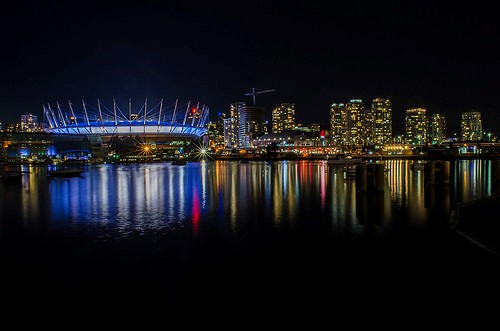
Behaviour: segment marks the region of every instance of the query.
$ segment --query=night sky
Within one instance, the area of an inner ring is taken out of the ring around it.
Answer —
[[[252,102],[252,98],[244,95],[253,88],[276,90],[257,96],[257,105],[266,107],[269,119],[271,108],[282,102],[295,102],[297,122],[316,122],[328,126],[330,103],[361,99],[368,105],[374,97],[389,97],[393,103],[395,134],[404,132],[404,110],[414,107],[426,107],[429,113],[443,113],[448,116],[450,134],[458,129],[460,114],[468,109],[482,112],[484,129],[500,134],[500,117],[497,110],[499,87],[499,25],[494,3],[485,6],[476,1],[463,4],[418,1],[380,5],[378,1],[369,2],[351,1],[254,1],[225,3],[183,1],[182,6],[149,1],[124,2],[94,1],[16,1],[2,7],[0,15],[1,68],[0,119],[1,123],[18,122],[21,114],[29,112],[42,116],[42,105],[84,101],[96,104],[97,97],[111,108],[113,98],[125,106],[129,97],[141,103],[146,97],[154,104],[162,98],[167,101],[196,102],[209,105],[212,120],[217,113],[227,111],[229,103],[240,101]]]

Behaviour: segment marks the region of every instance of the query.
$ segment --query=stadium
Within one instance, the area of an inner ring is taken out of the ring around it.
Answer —
[[[83,137],[90,142],[90,153],[102,158],[114,153],[114,158],[124,162],[142,160],[146,158],[159,160],[171,158],[172,156],[182,154],[186,155],[190,150],[193,142],[199,145],[203,144],[202,138],[207,134],[206,123],[209,117],[209,108],[204,104],[188,102],[182,105],[177,100],[169,104],[164,103],[163,99],[152,105],[148,104],[148,99],[134,106],[130,98],[125,108],[121,106],[113,99],[111,107],[105,105],[98,99],[96,103],[92,105],[82,100],[81,104],[74,104],[69,100],[66,107],[57,102],[55,106],[43,105],[44,123],[46,123],[45,131],[55,136],[56,140],[69,141],[80,140],[76,137]],[[65,154],[71,154],[71,149],[65,148]],[[75,156],[79,150],[73,149]]]

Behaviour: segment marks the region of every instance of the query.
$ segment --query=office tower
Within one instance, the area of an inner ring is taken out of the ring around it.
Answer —
[[[219,112],[217,118],[215,132],[215,136],[214,140],[215,146],[220,147],[221,147],[225,146],[224,141],[224,121],[226,118],[226,114],[221,112]]]
[[[281,105],[277,107],[272,110],[272,133],[281,133],[289,130],[293,130],[295,126],[295,104],[291,103],[281,103]]]
[[[364,136],[365,132],[364,127],[364,105],[362,100],[358,99],[351,99],[346,105],[347,114],[346,129],[346,133],[347,145],[353,147],[358,147],[362,146],[365,142]]]
[[[392,140],[392,102],[388,99],[380,98],[373,99],[371,108],[367,110],[365,118],[365,123],[367,142],[369,144],[373,144],[380,146],[390,143]]]
[[[431,119],[429,123],[429,140],[431,144],[440,144],[447,140],[447,131],[446,116],[442,114],[432,114]]]
[[[461,137],[462,141],[467,141],[482,140],[482,126],[481,113],[474,111],[468,111],[462,113],[461,126]]]
[[[37,131],[38,127],[38,123],[37,116],[30,113],[26,113],[28,114],[21,115],[21,123],[20,121],[21,127],[21,131],[24,132],[32,132]]]
[[[233,122],[232,118],[226,118],[224,119],[223,120],[223,125],[224,147],[228,148],[232,148],[237,146],[236,141],[234,135],[235,131],[233,129]]]
[[[427,141],[427,122],[426,109],[422,108],[414,108],[406,110],[405,124],[406,134],[406,141],[413,145],[424,145]]]
[[[265,130],[264,113],[265,109],[263,108],[253,106],[249,106],[244,102],[238,102],[230,105],[230,125],[228,137],[231,142],[231,146],[236,147],[243,148],[252,146],[252,140],[264,134]]]
[[[346,107],[344,103],[332,103],[330,110],[330,122],[331,138],[334,144],[341,146],[347,145],[346,135],[347,111]]]

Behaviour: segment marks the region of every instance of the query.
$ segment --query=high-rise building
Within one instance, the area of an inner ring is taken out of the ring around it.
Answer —
[[[223,122],[224,130],[223,128],[224,143],[224,147],[228,148],[232,148],[237,146],[234,136],[235,131],[233,129],[233,119],[231,118],[225,118],[224,120],[223,118]]]
[[[481,113],[474,111],[468,111],[462,113],[461,126],[461,137],[462,141],[467,141],[482,140],[482,126]]]
[[[333,143],[339,146],[350,147],[359,147],[365,143],[364,137],[366,133],[364,125],[364,105],[362,100],[358,99],[353,99],[346,103],[332,103],[330,110],[330,120],[331,136]]]
[[[265,109],[263,108],[253,106],[249,106],[244,102],[238,102],[230,105],[230,114],[231,114],[229,127],[225,126],[225,142],[228,138],[232,147],[251,147],[252,140],[264,134],[265,130],[265,124],[264,120],[265,114]],[[226,133],[226,128],[229,129],[230,133]],[[225,119],[223,123],[226,123]],[[228,146],[230,145],[226,144],[224,145]]]
[[[211,122],[211,120],[207,125],[207,129],[208,129],[207,133],[208,139],[208,143],[210,147],[215,147],[215,138],[217,134],[217,126],[215,122]]]
[[[446,115],[436,113],[431,115],[431,118],[429,124],[429,140],[431,144],[440,144],[444,142],[447,138],[447,128]]]
[[[426,109],[422,108],[414,108],[406,110],[405,124],[406,134],[406,141],[413,145],[424,145],[427,141],[427,122]]]
[[[277,107],[272,110],[272,133],[281,133],[285,131],[293,130],[295,126],[295,103],[281,103],[281,105]]]
[[[347,145],[346,133],[347,127],[347,111],[346,107],[344,103],[332,103],[330,110],[330,122],[331,138],[334,144],[341,146]]]
[[[20,123],[22,132],[33,132],[38,131],[38,123],[37,116],[30,113],[26,113],[28,114],[21,115],[21,121]]]
[[[240,109],[239,122],[239,147],[252,147],[252,140],[263,135],[265,131],[264,129],[265,123],[265,109],[260,107],[246,105]]]
[[[358,147],[364,144],[365,142],[364,136],[365,132],[364,127],[364,105],[362,99],[353,99],[346,103],[347,116],[346,129],[347,141],[347,145],[353,147]]]
[[[388,99],[380,98],[373,99],[371,108],[367,110],[365,118],[365,127],[367,130],[366,135],[368,144],[383,145],[392,142],[392,102]]]
[[[217,117],[214,142],[216,147],[221,147],[225,146],[224,139],[224,121],[226,118],[226,114],[221,112],[219,112]]]

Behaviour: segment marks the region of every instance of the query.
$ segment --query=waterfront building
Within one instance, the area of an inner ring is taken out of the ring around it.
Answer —
[[[213,148],[215,147],[215,139],[216,135],[217,127],[215,122],[210,121],[207,125],[207,131],[208,141],[208,145]]]
[[[365,127],[367,130],[366,134],[367,140],[365,143],[372,145],[381,146],[392,142],[392,104],[390,100],[385,98],[375,98],[372,102],[371,108],[368,108],[365,117]]]
[[[321,128],[320,124],[314,123],[310,123],[306,125],[300,124],[302,123],[297,123],[293,129],[293,130],[297,131],[314,132],[320,132],[321,130]]]
[[[264,108],[248,105],[244,102],[238,102],[230,104],[230,124],[227,128],[230,132],[224,134],[229,140],[230,145],[226,144],[226,147],[247,148],[252,146],[252,140],[264,134],[265,131]]]
[[[26,113],[26,114],[21,115],[20,127],[20,131],[23,132],[34,132],[39,131],[38,118],[39,117],[30,113]]]
[[[12,163],[33,163],[41,161],[48,157],[56,156],[55,140],[54,136],[48,133],[42,132],[2,132],[0,135],[0,159]]]
[[[364,110],[365,112],[363,101],[360,99],[353,99],[346,103],[347,117],[346,127],[347,141],[347,146],[353,148],[362,146],[365,142],[365,138],[366,131],[364,128]]]
[[[366,141],[365,137],[367,132],[365,125],[365,111],[363,101],[359,99],[353,99],[346,103],[332,103],[330,110],[330,118],[331,138],[334,144],[346,150],[350,150],[361,147]]]
[[[277,107],[272,110],[272,133],[280,133],[286,131],[293,130],[295,126],[295,103],[281,103],[281,105]]]
[[[224,133],[224,147],[230,149],[236,146],[236,141],[234,136],[235,132],[235,130],[233,130],[233,118],[232,117],[223,119],[224,127],[223,131]]]
[[[340,146],[344,146],[347,144],[346,133],[347,125],[346,127],[347,119],[347,111],[346,107],[344,103],[332,103],[330,110],[330,122],[331,138],[334,144]]]
[[[431,115],[431,118],[429,122],[429,140],[432,145],[441,144],[447,140],[447,128],[446,115],[436,113]]]
[[[476,111],[468,111],[462,113],[461,126],[461,141],[473,141],[482,139],[482,126],[481,113]]]
[[[110,157],[112,161],[129,162],[134,162],[146,160],[168,160],[190,151],[193,142],[202,142],[207,132],[206,124],[209,114],[208,106],[188,102],[182,106],[176,101],[170,105],[165,104],[162,99],[155,105],[148,104],[148,99],[138,107],[133,107],[130,98],[126,108],[121,108],[113,98],[112,108],[108,108],[97,99],[97,108],[82,100],[82,105],[78,106],[69,102],[69,108],[63,108],[58,102],[53,109],[50,104],[43,106],[44,116],[46,123],[44,130],[53,135],[56,141],[70,142],[75,141],[77,145],[82,145],[79,141],[84,141],[87,146],[70,152],[75,155],[87,155],[96,152],[104,157]],[[59,154],[59,148],[56,143],[56,148]]]
[[[216,148],[222,148],[225,146],[224,141],[224,121],[226,118],[226,114],[221,112],[219,112],[217,118],[215,132],[215,144]]]
[[[412,145],[422,145],[427,143],[427,133],[428,131],[427,126],[427,122],[426,109],[422,108],[414,108],[406,110],[405,122],[406,138],[407,142]]]

